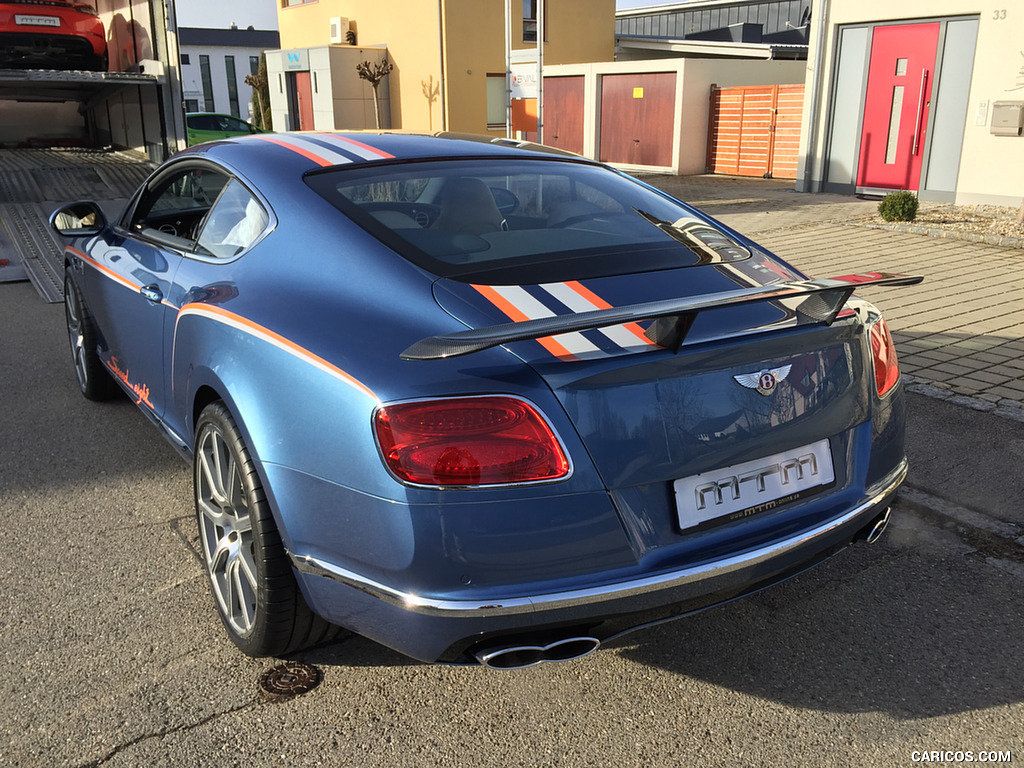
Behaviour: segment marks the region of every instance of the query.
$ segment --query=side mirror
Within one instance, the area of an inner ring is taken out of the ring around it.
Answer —
[[[76,202],[64,206],[53,212],[49,219],[50,226],[61,235],[67,237],[85,236],[99,234],[107,225],[106,218],[97,204],[92,202]]]

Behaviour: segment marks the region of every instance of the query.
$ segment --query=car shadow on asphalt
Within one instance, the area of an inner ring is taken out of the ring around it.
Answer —
[[[783,705],[815,711],[843,713],[883,712],[900,721],[948,715],[1018,703],[1024,694],[1024,669],[1016,661],[1016,650],[1024,645],[1024,618],[1017,609],[1024,564],[995,560],[962,541],[956,531],[926,520],[896,505],[894,520],[882,541],[873,546],[855,545],[819,567],[755,595],[670,622],[632,632],[573,664],[590,666],[598,673],[608,665],[607,655]],[[327,668],[406,667],[421,664],[359,636],[350,636],[299,655],[295,658]],[[477,674],[528,675],[536,672],[475,670]]]
[[[1024,691],[1024,669],[1015,660],[1016,650],[1024,645],[1024,619],[1018,609],[1024,563],[993,560],[960,541],[954,531],[945,530],[896,507],[893,528],[877,546],[855,545],[819,568],[755,596],[626,636],[618,643],[616,652],[634,661],[770,701],[813,710],[843,713],[882,711],[898,719],[914,719],[966,712],[1020,702]]]

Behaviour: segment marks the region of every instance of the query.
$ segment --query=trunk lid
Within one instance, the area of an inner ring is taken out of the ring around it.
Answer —
[[[789,300],[770,300],[709,309],[685,316],[685,338],[676,350],[652,342],[652,325],[680,323],[679,316],[610,326],[509,343],[506,347],[533,368],[556,394],[609,490],[673,481],[707,472],[814,444],[822,438],[843,433],[868,418],[868,376],[864,375],[863,326],[850,309],[835,323],[808,322]],[[652,302],[703,297],[801,281],[801,276],[776,262],[756,257],[747,261],[561,283],[525,286],[475,285],[439,279],[434,293],[442,308],[475,329],[545,318],[558,318]]]

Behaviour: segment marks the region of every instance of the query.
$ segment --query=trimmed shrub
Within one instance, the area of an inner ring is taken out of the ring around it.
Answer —
[[[887,194],[878,205],[878,209],[881,216],[885,221],[913,221],[916,217],[918,206],[918,198],[911,191],[900,191]]]

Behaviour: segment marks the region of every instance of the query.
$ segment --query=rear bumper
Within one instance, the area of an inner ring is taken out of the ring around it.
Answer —
[[[29,59],[36,57],[57,57],[66,56],[74,58],[100,57],[106,52],[107,46],[104,34],[35,32],[11,31],[0,33],[0,51],[7,57],[23,57]]]
[[[908,473],[905,460],[870,490],[857,506],[822,524],[771,544],[662,573],[553,593],[511,596],[485,600],[437,599],[391,588],[319,559],[289,553],[313,606],[323,616],[422,661],[455,660],[452,649],[469,645],[462,640],[505,633],[520,636],[534,629],[609,622],[605,637],[623,632],[623,622],[607,620],[634,615],[633,627],[651,620],[640,615],[669,608],[668,615],[678,615],[731,599],[780,581],[824,559],[845,546],[889,504]]]

